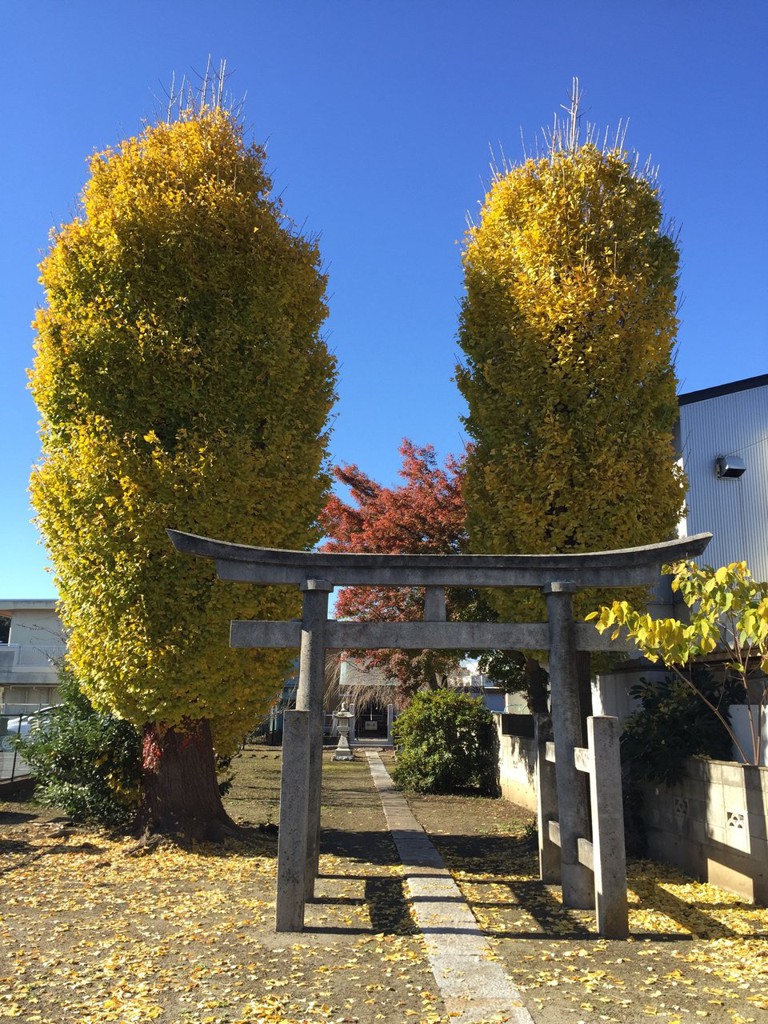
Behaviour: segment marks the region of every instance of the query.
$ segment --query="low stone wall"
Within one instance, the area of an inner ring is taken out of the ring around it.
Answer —
[[[768,815],[768,768],[747,766],[729,762],[692,759],[687,761],[684,778],[674,786],[646,784],[643,791],[644,800],[643,813],[648,842],[648,854],[652,859],[676,865],[695,877],[720,886],[762,905],[768,905],[768,837],[766,827]]]
[[[535,813],[537,809],[537,799],[535,777],[536,757],[534,738],[511,734],[514,727],[512,720],[522,716],[502,714],[494,714],[499,740],[499,780],[502,797]]]

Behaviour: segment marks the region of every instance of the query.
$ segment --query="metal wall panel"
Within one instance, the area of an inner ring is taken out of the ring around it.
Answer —
[[[689,480],[686,529],[689,534],[707,531],[714,533],[713,539],[702,558],[705,563],[716,566],[746,559],[756,579],[768,580],[768,384],[681,405],[680,410],[679,436],[684,468]],[[746,463],[746,470],[740,478],[717,478],[716,459],[724,455],[737,455]]]

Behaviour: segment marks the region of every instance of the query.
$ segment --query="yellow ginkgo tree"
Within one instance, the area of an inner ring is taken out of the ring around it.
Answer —
[[[496,173],[476,224],[468,231],[463,256],[466,292],[462,305],[459,338],[465,357],[456,377],[469,406],[465,422],[473,443],[468,453],[465,491],[471,544],[476,551],[553,553],[633,546],[670,539],[679,520],[686,491],[672,439],[677,410],[673,352],[677,328],[676,299],[679,254],[651,171],[638,166],[621,148],[601,147],[578,136],[578,111],[575,105],[570,120],[553,135],[549,153]]]
[[[661,662],[692,688],[720,720],[745,763],[759,764],[761,759],[761,724],[764,710],[768,701],[768,583],[754,581],[745,561],[717,568],[700,567],[688,560],[663,567],[663,572],[672,575],[671,589],[680,596],[688,610],[687,622],[673,617],[656,619],[624,600],[617,600],[586,616],[601,633],[611,630],[613,638],[625,633],[651,662]],[[745,752],[726,714],[694,685],[687,671],[693,660],[719,655],[724,671],[740,682],[747,705],[758,705],[757,721],[750,711],[751,750]]]
[[[238,651],[227,645],[232,618],[291,618],[300,607],[293,591],[246,588],[217,582],[213,565],[176,555],[165,532],[170,527],[247,544],[302,549],[319,539],[315,520],[327,497],[327,418],[334,398],[335,362],[322,337],[326,284],[316,243],[295,230],[272,191],[262,147],[247,144],[240,119],[217,104],[193,106],[92,158],[78,216],[55,232],[41,269],[47,304],[36,316],[37,345],[31,387],[41,415],[42,459],[31,477],[32,499],[54,569],[69,637],[69,663],[93,704],[132,722],[143,734],[143,821],[148,828],[212,835],[228,826],[216,784],[213,751],[229,755],[281,685],[289,666],[284,652]]]
[[[577,84],[568,120],[556,120],[547,152],[496,172],[475,223],[467,233],[463,255],[465,289],[458,333],[463,356],[456,381],[467,402],[466,428],[472,442],[467,454],[464,493],[471,550],[492,553],[549,553],[605,550],[660,542],[672,537],[684,506],[685,486],[672,439],[677,410],[673,353],[678,322],[676,316],[679,257],[675,236],[665,216],[654,173],[622,150],[620,134],[613,144],[599,145],[594,131],[581,132]],[[501,617],[542,617],[543,598],[509,590],[494,593],[493,602]],[[585,614],[599,599],[592,595],[578,605]],[[589,695],[588,664],[581,671],[584,694]]]

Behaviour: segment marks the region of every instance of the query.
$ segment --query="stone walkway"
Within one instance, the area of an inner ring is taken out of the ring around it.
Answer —
[[[411,812],[404,797],[397,791],[378,753],[366,750],[366,755],[387,822],[404,868],[408,896],[413,905],[416,921],[425,939],[432,970],[449,1014],[453,1014],[457,1024],[479,1024],[497,1016],[513,1024],[533,1024],[532,1017],[524,1006],[520,994],[496,960],[473,915],[437,851]]]

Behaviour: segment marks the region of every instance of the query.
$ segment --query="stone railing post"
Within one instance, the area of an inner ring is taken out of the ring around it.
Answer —
[[[591,802],[593,829],[593,854],[597,928],[600,935],[610,938],[626,938],[628,934],[628,914],[625,848],[620,755],[620,732],[618,718],[606,716],[588,717],[588,747],[591,757]]]
[[[303,931],[306,894],[307,803],[309,768],[309,750],[308,735],[309,715],[307,711],[288,710],[284,712],[282,750],[283,767],[281,775],[280,818],[278,835],[277,886],[275,930],[279,932]]]
[[[558,818],[556,775],[555,764],[546,759],[546,744],[552,740],[552,722],[550,716],[542,714],[535,714],[534,719],[536,754],[536,781],[538,820],[538,833],[540,877],[545,884],[559,884],[561,880],[560,847],[551,840],[549,832],[549,822]]]

